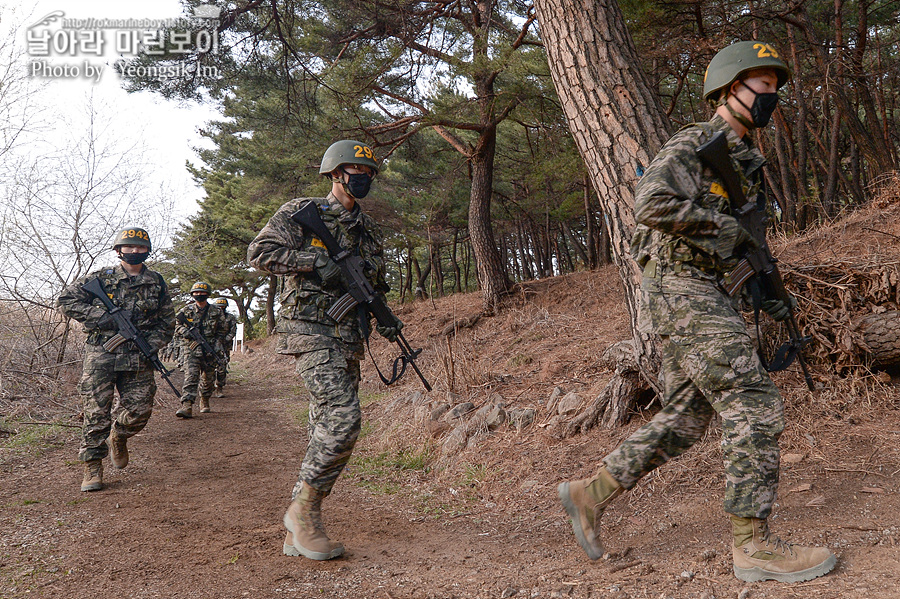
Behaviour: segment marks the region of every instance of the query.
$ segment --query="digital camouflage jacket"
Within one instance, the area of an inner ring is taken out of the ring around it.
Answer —
[[[90,279],[99,278],[110,297],[113,304],[131,313],[133,322],[143,334],[151,347],[158,350],[166,346],[172,338],[174,327],[174,309],[165,283],[161,275],[145,267],[139,275],[129,276],[119,264],[93,272],[77,280],[65,288],[57,299],[57,307],[62,314],[81,323],[86,334],[89,353],[115,354],[114,369],[120,371],[137,371],[151,367],[132,341],[123,343],[112,352],[106,352],[101,345],[117,334],[114,325],[107,320],[101,323],[101,319],[107,312],[100,301],[81,289]]]
[[[231,351],[232,343],[237,333],[237,317],[227,311],[223,311],[225,319],[225,325],[222,338],[223,348],[227,351]]]
[[[277,329],[279,335],[278,353],[297,354],[319,349],[314,337],[320,335],[340,339],[349,344],[361,344],[365,334],[357,309],[351,310],[339,324],[325,313],[345,292],[341,285],[324,286],[313,266],[319,254],[327,253],[323,241],[306,233],[290,217],[304,202],[313,201],[319,206],[322,220],[342,247],[362,257],[367,264],[366,274],[377,293],[385,294],[389,289],[385,277],[382,236],[375,222],[360,210],[358,202],[350,212],[331,193],[325,198],[298,198],[285,203],[268,222],[248,248],[248,262],[263,271],[282,276],[282,289]]]
[[[204,356],[201,346],[191,349],[193,341],[188,332],[188,327],[177,322],[182,313],[191,325],[199,324],[199,330],[208,343],[217,351],[223,351],[222,342],[226,329],[226,320],[222,309],[208,302],[205,308],[201,308],[193,301],[181,309],[176,317],[175,335],[181,339],[183,355],[199,358]],[[212,356],[206,356],[207,362],[212,362],[216,359]]]
[[[737,264],[736,245],[750,236],[731,214],[729,199],[720,179],[700,161],[695,151],[718,131],[726,131],[731,160],[748,198],[755,198],[761,189],[762,170],[765,160],[761,154],[741,139],[721,117],[717,115],[711,121],[687,126],[678,131],[662,148],[638,182],[635,192],[635,217],[637,225],[631,243],[631,254],[644,270],[643,288],[646,293],[640,323],[641,329],[667,335],[704,330],[745,330],[745,325],[736,310],[736,304],[716,287],[717,278],[730,271]],[[723,304],[723,320],[719,323],[710,315],[708,319],[690,317],[714,305]],[[691,297],[692,306],[675,309],[675,299]],[[696,298],[706,297],[711,302],[709,306]],[[664,277],[665,272],[676,276]]]

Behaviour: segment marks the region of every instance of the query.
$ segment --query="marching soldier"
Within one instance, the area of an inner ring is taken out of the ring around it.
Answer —
[[[145,427],[151,415],[156,386],[153,368],[148,360],[131,341],[127,341],[110,350],[103,348],[118,332],[113,318],[100,301],[81,287],[90,281],[98,278],[114,305],[124,311],[154,350],[163,349],[173,337],[174,311],[165,281],[161,275],[143,265],[152,248],[150,237],[144,228],[133,227],[119,231],[112,244],[120,264],[93,272],[66,287],[57,300],[57,306],[62,314],[81,323],[87,336],[82,377],[79,387],[82,397],[84,415],[81,446],[77,458],[85,464],[81,491],[97,491],[103,488],[103,460],[109,453],[115,468],[125,468],[130,460],[126,441]]]
[[[225,364],[217,366],[216,372],[215,391],[215,397],[219,398],[224,397],[224,386],[225,386],[233,341],[237,332],[237,317],[227,311],[228,305],[228,299],[220,297],[213,301],[222,311],[224,315],[226,324],[224,329],[224,335],[221,339],[221,343],[223,354],[225,358]]]
[[[175,318],[176,322],[175,334],[181,340],[184,377],[181,405],[175,415],[186,420],[193,417],[192,407],[199,394],[199,406],[201,414],[210,412],[209,400],[214,389],[217,363],[217,354],[221,356],[221,338],[225,329],[225,317],[220,308],[209,303],[210,287],[207,283],[198,281],[192,286],[190,293],[194,301],[180,310]],[[205,349],[202,343],[191,335],[190,329],[196,330],[207,343],[212,351]]]
[[[285,277],[277,330],[280,334],[277,352],[295,356],[297,371],[309,392],[309,443],[284,521],[288,530],[283,546],[284,554],[324,560],[340,556],[345,547],[327,537],[321,518],[321,506],[350,457],[360,431],[361,415],[358,393],[361,360],[364,354],[364,340],[368,332],[368,315],[354,308],[338,323],[325,312],[343,293],[341,269],[330,257],[322,240],[305,232],[289,217],[307,202],[315,202],[324,223],[342,248],[360,255],[368,264],[367,275],[377,293],[384,294],[388,289],[382,252],[382,237],[374,221],[361,210],[358,201],[365,197],[378,169],[372,150],[363,143],[347,140],[334,143],[325,151],[319,173],[331,180],[332,188],[327,197],[294,199],[283,205],[249,246],[248,261],[258,269]],[[391,340],[396,339],[403,324],[397,319],[394,327],[375,327],[381,335]]]
[[[779,439],[784,426],[783,399],[759,360],[739,310],[739,300],[730,298],[719,284],[737,264],[743,247],[758,243],[732,214],[722,179],[700,161],[696,149],[718,132],[726,132],[730,159],[748,199],[762,193],[763,156],[755,149],[747,133],[766,125],[778,102],[777,90],[790,78],[790,72],[772,45],[748,40],[724,48],[709,62],[704,85],[704,98],[716,107],[712,120],[684,127],[665,144],[637,184],[635,196],[636,229],[631,244],[632,254],[643,269],[642,296],[639,325],[642,331],[660,335],[663,365],[664,409],[605,458],[594,478],[560,483],[559,495],[572,521],[576,539],[592,560],[604,553],[599,523],[603,511],[617,496],[634,486],[640,478],[688,449],[701,438],[714,414],[720,415],[726,480],[725,509],[731,522],[734,572],[740,580],[806,581],[826,574],[835,566],[835,556],[826,548],[791,545],[769,532],[768,519],[775,502],[779,469]],[[782,301],[766,297],[761,307],[777,321],[787,318],[791,309]]]

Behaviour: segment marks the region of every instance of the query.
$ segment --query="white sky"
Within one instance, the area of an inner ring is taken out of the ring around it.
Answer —
[[[113,45],[117,29],[105,29],[106,51],[104,56],[90,56],[76,50],[75,56],[65,57],[55,54],[43,59],[52,65],[91,63],[94,68],[104,67],[99,82],[81,76],[72,78],[34,77],[35,82],[45,83],[40,92],[41,103],[50,106],[51,127],[77,127],[85,121],[85,106],[91,96],[99,118],[109,120],[122,146],[127,147],[137,144],[150,164],[148,185],[155,188],[164,185],[172,190],[177,198],[175,210],[177,219],[182,220],[197,210],[197,201],[203,197],[203,192],[191,179],[185,168],[185,161],[200,162],[191,148],[207,144],[198,133],[198,128],[219,116],[212,107],[166,101],[157,95],[146,92],[128,94],[123,90],[111,64],[117,57]],[[32,9],[18,8],[15,15],[22,24],[17,40],[27,49],[26,29],[54,11],[62,11],[65,18],[93,19],[161,19],[182,17],[182,8],[177,0],[155,0],[151,2],[128,2],[104,0],[39,0]],[[40,58],[29,52],[25,57],[29,62]],[[54,136],[41,133],[41,141],[50,140]]]

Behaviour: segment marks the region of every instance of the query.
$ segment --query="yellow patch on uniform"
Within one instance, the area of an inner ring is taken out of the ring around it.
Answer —
[[[310,242],[312,246],[324,249],[327,249],[325,245],[321,240],[316,237],[312,237],[311,242]]]
[[[711,193],[727,198],[729,197],[727,192],[718,182],[714,182],[711,184],[710,191]]]

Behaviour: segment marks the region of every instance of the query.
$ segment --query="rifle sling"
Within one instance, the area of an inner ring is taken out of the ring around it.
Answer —
[[[386,378],[382,373],[377,364],[377,362],[371,352],[368,336],[366,338],[366,348],[379,376],[384,384],[390,386],[398,380],[404,375],[407,365],[409,361],[406,355],[401,353],[394,361],[392,367],[392,374],[390,379]]]
[[[753,277],[748,281],[747,286],[751,296],[756,329],[757,343],[757,354],[763,366],[767,372],[778,372],[786,369],[794,362],[803,344],[790,340],[781,345],[776,351],[771,361],[767,361],[764,355],[761,341],[762,339],[759,316],[761,311],[762,295],[759,283],[757,278]]]

